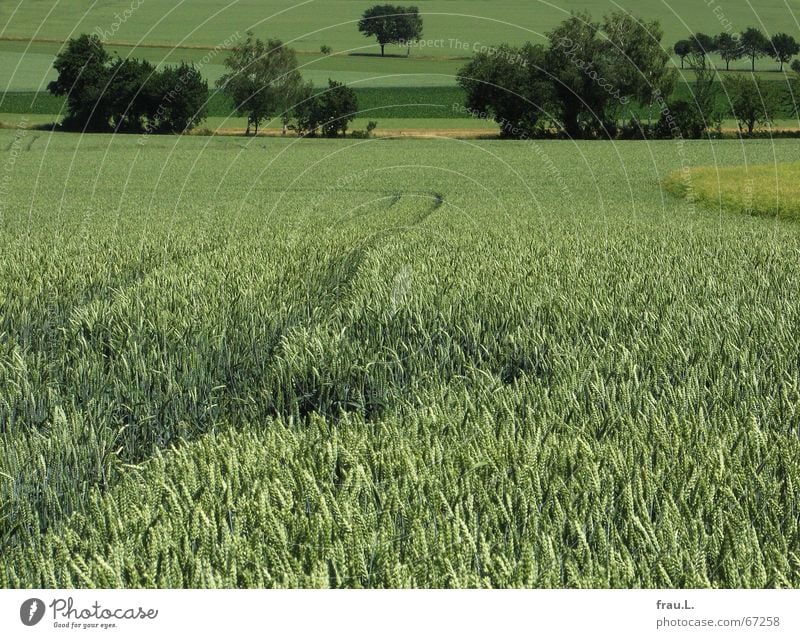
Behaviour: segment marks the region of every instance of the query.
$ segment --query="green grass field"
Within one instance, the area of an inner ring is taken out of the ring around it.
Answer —
[[[461,107],[465,100],[465,93],[458,87],[355,87],[359,108],[359,115],[368,118],[380,119],[384,118],[439,119],[473,119],[461,109],[454,109],[454,105]],[[0,94],[0,112],[57,115],[66,112],[65,98],[45,92],[20,92]],[[233,114],[233,106],[230,98],[218,91],[212,90],[207,105],[207,112],[210,117],[227,117]]]
[[[74,0],[68,4],[45,0],[27,0],[0,5],[0,91],[40,91],[53,77],[51,63],[62,42],[83,32],[108,32],[110,41],[128,44],[108,46],[123,56],[144,57],[154,62],[201,61],[209,52],[191,47],[215,47],[236,34],[252,30],[261,37],[279,37],[301,52],[300,61],[306,76],[321,86],[329,77],[345,82],[384,86],[430,86],[453,85],[455,73],[464,60],[452,59],[470,57],[474,46],[543,41],[544,35],[575,10],[587,10],[597,17],[621,7],[643,17],[659,19],[665,31],[664,45],[670,49],[676,40],[698,30],[716,34],[730,27],[735,33],[755,25],[770,33],[797,30],[800,0],[762,0],[756,5],[749,3],[707,4],[693,0],[622,0],[564,0],[556,4],[542,0],[505,0],[501,5],[483,0],[427,0],[418,4],[424,19],[424,39],[433,41],[432,45],[412,50],[412,58],[378,58],[378,46],[358,33],[356,22],[370,3],[362,0],[308,0],[297,3],[284,0],[243,0],[228,4],[215,0],[183,0],[165,8],[162,3],[144,2],[114,29],[115,15],[138,3],[121,0],[98,3],[93,0]],[[222,72],[221,59],[216,55],[203,64],[202,72],[213,82]],[[319,55],[320,45],[330,45],[337,55],[329,57]],[[777,64],[763,59],[758,66],[765,71],[777,70]],[[405,55],[405,49],[390,46],[388,52],[395,56]],[[749,63],[740,60],[733,68],[747,68]],[[776,73],[765,73],[765,77],[781,77]]]
[[[670,43],[695,30],[719,34],[726,19],[736,32],[758,24],[767,31],[788,30],[800,11],[798,0],[762,0],[757,4],[733,4],[725,6],[721,17],[714,5],[707,6],[691,0],[674,0],[669,3],[653,0],[612,2],[608,0],[564,0],[557,5],[541,0],[506,0],[500,5],[482,0],[426,0],[417,4],[425,20],[425,39],[446,39],[442,52],[449,55],[461,55],[461,48],[451,46],[450,39],[488,44],[504,41],[519,43],[539,37],[575,11],[585,10],[598,16],[621,7],[643,16],[660,20]],[[112,39],[133,43],[203,45],[214,46],[236,32],[251,29],[259,35],[280,37],[302,51],[318,52],[321,45],[326,44],[341,52],[367,48],[370,42],[357,33],[356,23],[369,4],[363,0],[309,0],[298,2],[283,0],[243,0],[228,4],[215,0],[183,0],[166,9],[162,4],[145,2],[118,28]],[[22,3],[3,4],[0,17],[4,37],[65,39],[76,33],[112,29],[116,14],[135,4],[125,0],[96,3],[91,0],[74,0],[69,6],[49,0],[27,0]],[[369,46],[374,53],[378,47]]]
[[[704,166],[734,167],[796,161],[797,141],[658,143],[284,140],[269,138],[81,136],[20,130],[0,130],[0,498],[0,585],[34,587],[340,586],[353,587],[800,587],[800,343],[797,339],[800,227],[793,221],[747,215],[673,196],[661,186],[666,176]]]

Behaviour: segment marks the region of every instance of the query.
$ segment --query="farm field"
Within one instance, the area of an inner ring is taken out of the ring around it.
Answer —
[[[639,142],[502,142],[454,140],[289,140],[258,138],[79,135],[0,129],[0,499],[1,587],[800,587],[800,345],[798,341],[800,225],[780,217],[750,215],[672,195],[662,184],[677,172],[692,180],[697,167],[719,166],[723,184],[738,167],[797,162],[797,141]],[[707,193],[709,172],[699,169]]]
[[[312,0],[297,3],[284,0],[242,0],[228,4],[215,0],[183,0],[165,9],[162,3],[124,0],[100,3],[89,0],[74,0],[67,4],[50,0],[28,0],[0,5],[0,91],[41,91],[54,76],[50,66],[63,41],[82,33],[108,33],[109,48],[123,56],[132,55],[158,63],[173,63],[183,60],[202,63],[202,73],[213,82],[222,72],[221,59],[215,56],[202,62],[211,49],[238,33],[253,30],[258,36],[281,38],[300,53],[299,61],[306,76],[320,86],[330,77],[344,82],[375,86],[453,86],[455,72],[473,52],[472,47],[545,40],[543,35],[576,10],[586,10],[597,17],[621,7],[660,22],[665,30],[664,45],[671,48],[675,41],[699,30],[715,35],[729,27],[736,33],[754,25],[771,34],[780,31],[797,32],[800,0],[762,0],[757,3],[728,3],[719,13],[719,6],[690,0],[652,0],[613,2],[606,0],[564,0],[556,4],[539,0],[505,0],[500,11],[496,4],[482,0],[428,0],[420,5],[425,25],[423,38],[433,44],[413,50],[411,58],[396,57],[378,58],[378,46],[358,33],[356,24],[367,3],[354,0]],[[388,46],[387,52],[393,56],[405,56],[406,49]],[[131,7],[137,7],[124,22],[114,16]],[[329,45],[337,56],[320,56],[320,46]],[[763,59],[758,67],[768,71],[778,67]],[[733,68],[749,68],[746,59],[733,64]],[[780,73],[765,73],[765,77],[783,78]]]
[[[112,30],[118,13],[135,6],[129,18],[119,25],[112,39],[154,45],[214,46],[238,30],[252,29],[257,35],[279,37],[299,51],[318,52],[321,45],[326,44],[338,51],[379,50],[357,32],[356,23],[367,5],[361,0],[307,0],[299,2],[284,0],[243,0],[227,4],[214,0],[183,0],[166,9],[159,3],[115,1],[96,4],[91,0],[75,0],[69,5],[51,0],[26,0],[20,3],[5,3],[0,11],[3,38],[28,38],[64,40],[81,32],[92,32],[96,29]],[[721,32],[720,20],[728,20],[734,25],[760,25],[765,31],[788,30],[800,10],[798,0],[762,0],[756,4],[738,3],[725,6],[722,19],[714,5],[699,4],[691,0],[651,0],[612,2],[608,0],[564,0],[557,5],[541,0],[504,0],[501,7],[483,0],[425,0],[419,7],[425,17],[426,39],[446,39],[445,45],[437,48],[448,54],[461,55],[462,50],[449,40],[490,44],[505,41],[516,43],[531,40],[553,28],[573,11],[588,11],[596,17],[620,7],[659,20],[664,27],[666,39],[671,42],[687,35],[690,31]],[[406,53],[398,47],[395,52]]]

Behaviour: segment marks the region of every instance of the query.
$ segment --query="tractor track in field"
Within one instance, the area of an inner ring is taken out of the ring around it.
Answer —
[[[344,306],[364,263],[380,245],[387,233],[397,230],[395,226],[378,230],[345,254],[331,258],[312,272],[308,283],[309,291],[317,290],[317,296],[309,299],[307,312],[285,323],[276,335],[269,354],[270,364],[266,375],[275,378],[292,378],[292,387],[273,397],[272,413],[280,418],[295,415],[302,419],[314,413],[336,422],[344,412],[361,412],[367,421],[373,421],[381,417],[392,404],[379,382],[368,374],[354,378],[345,378],[327,362],[330,352],[323,351],[307,360],[298,368],[292,367],[290,354],[283,351],[291,345],[287,337],[293,328],[312,328],[326,324]],[[418,226],[443,205],[445,196],[434,192],[430,197],[434,201],[414,216],[404,229]],[[394,193],[383,210],[391,210],[403,199],[403,193]],[[238,400],[246,402],[253,386],[246,383],[240,386],[245,392]],[[367,358],[379,360],[380,354],[367,352]],[[359,338],[346,336],[342,335],[345,340]]]
[[[324,268],[322,289],[333,291],[333,295],[328,299],[334,303],[323,304],[323,308],[329,311],[349,292],[361,266],[368,256],[377,246],[378,242],[386,232],[392,232],[392,227],[376,232],[366,241],[344,256],[331,259]],[[415,228],[424,222],[444,204],[444,197],[441,193],[435,192],[430,195],[434,202],[425,208],[411,219],[411,223],[404,228]],[[387,209],[394,208],[402,199],[403,193],[394,193],[389,202]]]
[[[118,458],[125,463],[140,463],[151,457],[154,446],[164,450],[178,439],[190,441],[209,431],[220,420],[236,421],[271,414],[278,418],[305,417],[316,413],[334,422],[347,412],[360,412],[368,422],[378,419],[392,406],[391,396],[368,374],[351,379],[329,365],[326,352],[295,363],[284,349],[291,344],[293,329],[312,328],[327,321],[346,301],[365,262],[392,228],[387,228],[373,234],[346,254],[329,259],[310,273],[309,291],[312,295],[311,307],[296,306],[253,339],[232,340],[227,364],[218,366],[211,352],[199,362],[211,376],[207,383],[223,389],[214,397],[202,397],[196,405],[177,395],[161,392],[156,383],[145,404],[133,405],[110,398],[101,406],[85,406],[92,413],[109,415],[135,434]],[[72,322],[81,308],[98,303],[115,304],[115,293],[133,288],[158,272],[178,267],[204,252],[201,246],[165,263],[154,260],[144,269],[129,268],[124,278],[106,286],[95,285],[79,303],[64,307],[49,330],[53,340],[44,339],[25,354],[41,352],[47,360],[65,361],[51,355],[61,349],[68,351],[66,366],[51,371],[52,380],[63,391],[72,365],[90,356],[110,366],[105,373],[114,377],[120,373],[110,362],[125,353],[110,352],[106,325],[72,327]],[[413,216],[407,228],[419,226],[445,203],[441,193],[432,193],[427,195],[432,201]],[[68,346],[69,335],[77,329],[89,349],[75,353]],[[45,410],[49,414],[68,405],[68,394],[61,395]],[[73,512],[70,507],[50,521],[47,529],[55,529]],[[86,475],[103,492],[117,483]],[[195,426],[188,433],[173,425],[189,418]],[[396,194],[387,208],[397,205],[404,196]],[[146,425],[157,415],[158,431]],[[206,418],[195,417],[212,408],[214,413]],[[174,432],[170,437],[161,440],[159,431]],[[364,353],[369,358],[381,357],[377,351]],[[72,407],[83,410],[79,399]]]
[[[98,353],[108,352],[108,345],[102,335],[105,331],[104,326],[89,327],[74,326],[75,319],[80,316],[82,310],[98,304],[114,304],[114,297],[121,292],[132,290],[154,275],[181,266],[201,254],[206,255],[220,251],[224,246],[217,245],[209,250],[197,246],[169,261],[163,261],[153,257],[144,268],[138,268],[134,265],[124,270],[118,279],[105,285],[100,284],[90,285],[74,294],[74,302],[60,308],[46,306],[40,316],[41,324],[47,332],[43,339],[27,343],[21,332],[24,326],[19,326],[16,331],[13,326],[6,326],[6,337],[23,347],[24,355],[35,358],[40,354],[50,361],[56,360],[53,354],[66,347],[66,341],[76,329],[80,331],[87,343],[91,343]],[[385,234],[394,229],[388,228],[378,232],[346,254],[332,258],[313,271],[309,278],[309,292],[317,291],[316,298],[311,298],[305,312],[297,310],[261,344],[272,356],[279,350],[281,338],[292,328],[304,322],[308,316],[319,315],[323,319],[330,316],[349,294],[363,264]],[[443,205],[444,199],[440,193],[432,193],[433,203],[414,216],[407,228],[412,228],[421,224]],[[404,195],[395,193],[386,208],[391,208],[397,205]]]

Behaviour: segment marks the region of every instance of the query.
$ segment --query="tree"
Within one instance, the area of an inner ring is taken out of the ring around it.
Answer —
[[[230,71],[218,79],[217,86],[232,99],[236,113],[247,118],[246,136],[250,134],[251,125],[257,135],[259,124],[272,115],[286,112],[294,105],[301,94],[304,84],[298,66],[294,50],[284,46],[280,40],[269,39],[266,43],[254,37],[252,33],[248,31],[246,40],[233,48],[223,65]]]
[[[791,69],[796,73],[800,75],[800,59],[797,59],[793,61],[791,65]]]
[[[570,137],[581,137],[604,129],[606,105],[611,95],[599,80],[608,81],[609,74],[602,64],[602,54],[603,44],[599,36],[600,25],[586,13],[573,15],[547,35],[550,42],[545,58],[545,68],[553,79],[554,111],[558,112],[563,130]]]
[[[770,93],[766,88],[763,81],[753,74],[751,77],[739,77],[733,78],[730,94],[732,112],[738,123],[740,131],[745,130],[750,137],[757,126],[769,124],[772,120],[772,113],[774,109],[774,101]]]
[[[704,33],[696,33],[691,38],[692,51],[698,55],[702,60],[704,64],[705,62],[706,55],[713,53],[715,50],[715,39]]]
[[[110,114],[110,102],[107,88],[110,78],[108,63],[110,58],[98,36],[85,34],[69,41],[67,47],[56,56],[54,67],[58,74],[58,78],[48,84],[48,92],[58,96],[67,96],[67,114],[62,123],[62,127],[69,130],[93,131],[108,130]]]
[[[615,92],[619,92],[619,98],[610,103],[625,105],[633,101],[650,106],[659,95],[669,95],[673,89],[675,72],[669,63],[670,57],[661,44],[663,32],[658,21],[644,22],[623,11],[616,11],[605,17],[602,24],[602,30],[605,35],[605,41],[602,53],[604,59],[603,64],[613,79]]]
[[[752,27],[742,33],[740,37],[740,42],[743,54],[751,59],[751,70],[755,72],[755,60],[771,52],[770,49],[770,42],[762,32],[756,28]]]
[[[715,70],[708,68],[705,64],[697,63],[695,67],[695,81],[691,87],[691,93],[694,105],[703,124],[703,131],[720,128],[724,115],[723,109],[718,105],[717,75]]]
[[[730,70],[730,63],[742,57],[743,53],[741,45],[737,38],[733,37],[730,33],[724,32],[716,37],[715,42],[715,50],[726,64],[726,70]]]
[[[685,59],[693,52],[692,42],[685,39],[683,39],[676,42],[673,49],[675,54],[680,58],[681,63],[681,67],[683,70]]]
[[[297,119],[297,129],[302,135],[315,136],[318,129],[325,137],[334,138],[340,135],[345,135],[349,124],[355,118],[358,111],[358,101],[355,92],[349,87],[344,84],[328,79],[328,91],[308,97],[295,107],[295,112]]]
[[[693,53],[695,66],[695,81],[690,87],[690,99],[684,99],[680,98],[670,101],[667,107],[662,113],[661,119],[657,126],[657,132],[662,136],[676,137],[676,130],[683,138],[698,138],[704,135],[707,131],[720,127],[723,117],[723,113],[717,103],[716,78],[716,73],[705,65],[701,56]]]
[[[544,71],[545,49],[541,46],[528,43],[520,48],[502,45],[492,52],[479,52],[458,72],[457,80],[466,93],[466,110],[475,117],[493,118],[500,126],[501,138],[527,138],[534,134],[552,102],[552,90],[550,82]]]
[[[190,130],[206,118],[209,95],[208,84],[194,65],[182,63],[178,66],[165,68],[157,76],[156,91],[159,97],[159,103],[153,112],[152,121],[152,128],[159,132],[182,133]]]
[[[385,45],[392,44],[409,43],[420,38],[422,34],[423,22],[416,6],[403,7],[384,4],[386,5],[376,5],[365,11],[358,25],[359,31],[367,37],[376,37],[381,48],[381,56],[385,55]]]
[[[783,72],[785,63],[791,61],[794,56],[800,53],[800,44],[791,36],[785,33],[778,33],[771,38],[770,45],[771,53],[776,61],[780,62],[780,71]]]
[[[138,132],[144,129],[146,119],[156,111],[159,98],[157,89],[158,75],[153,65],[148,62],[130,58],[125,60],[119,57],[111,63],[107,94],[110,116],[115,132]]]
[[[679,98],[669,102],[668,107],[662,111],[661,117],[656,126],[656,136],[663,138],[683,138],[687,139],[700,138],[706,127],[704,119],[694,103],[688,100]]]

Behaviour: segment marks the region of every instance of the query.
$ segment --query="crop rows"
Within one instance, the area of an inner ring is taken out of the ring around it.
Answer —
[[[687,144],[684,158],[673,143],[644,144],[492,143],[374,141],[349,143],[153,138],[143,148],[126,138],[50,136],[20,156],[15,170],[26,177],[8,198],[0,242],[0,534],[3,550],[1,586],[176,587],[292,586],[779,587],[800,585],[800,444],[797,256],[800,234],[793,223],[705,209],[662,192],[659,183],[682,163],[742,162],[740,145]],[[792,157],[792,145],[754,142],[747,147],[751,164]],[[84,146],[80,165],[69,165],[76,144]]]

